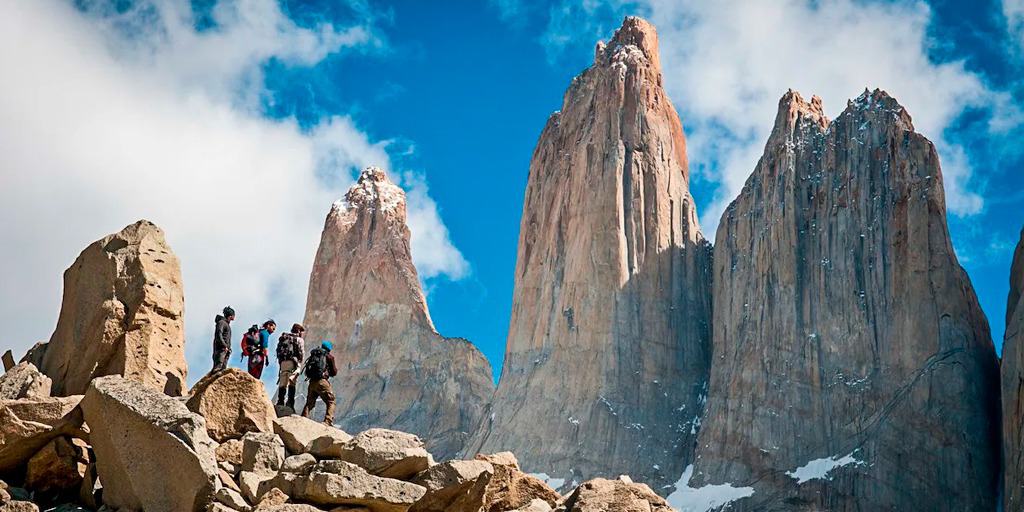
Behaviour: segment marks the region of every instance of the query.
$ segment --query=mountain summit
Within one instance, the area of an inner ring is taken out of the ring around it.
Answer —
[[[656,32],[648,22],[630,16],[607,44],[597,44],[593,65],[574,79],[565,95],[561,111],[551,116],[539,139],[530,166],[519,239],[512,314],[503,371],[489,419],[469,447],[477,451],[511,450],[518,454],[525,469],[569,483],[593,477],[626,474],[654,483],[675,482],[690,459],[702,408],[709,361],[711,305],[711,247],[700,232],[690,191],[685,140],[680,119],[663,89]]]
[[[355,432],[374,427],[396,428],[421,436],[436,455],[447,459],[461,449],[470,433],[474,431],[493,392],[492,369],[484,357],[468,340],[439,336],[433,325],[411,255],[404,191],[390,181],[383,170],[371,167],[363,171],[344,199],[335,203],[329,211],[311,275],[305,320],[309,341],[332,340],[340,374],[332,381],[338,397],[336,421],[341,428]]]
[[[885,91],[875,90],[857,97],[833,122],[825,118],[818,98],[807,102],[792,90],[783,96],[765,151],[741,193],[722,216],[714,256],[714,353],[707,409],[698,441],[695,484],[748,486],[754,490],[752,497],[732,504],[732,510],[986,510],[994,506],[999,472],[998,365],[987,323],[968,278],[957,261],[948,233],[940,166],[934,145],[914,130],[908,112]]]

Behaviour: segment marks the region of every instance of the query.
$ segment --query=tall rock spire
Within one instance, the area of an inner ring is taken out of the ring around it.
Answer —
[[[528,472],[545,473],[568,483],[596,476],[616,476],[625,472],[658,488],[660,483],[674,482],[690,459],[708,371],[710,326],[711,247],[701,234],[689,189],[685,139],[678,115],[663,89],[655,29],[645,20],[628,17],[608,44],[598,43],[593,65],[573,80],[564,98],[562,110],[549,117],[531,161],[521,224],[511,321],[503,370],[491,416],[470,446],[477,451],[513,450]]]
[[[995,505],[999,463],[998,416],[998,366],[988,327],[968,277],[957,262],[948,233],[941,171],[934,145],[914,130],[909,114],[891,97],[879,90],[862,94],[833,122],[826,120],[817,97],[808,103],[792,90],[781,99],[775,126],[755,171],[721,220],[714,257],[714,353],[707,409],[698,441],[697,460],[691,487],[726,483],[755,489],[751,497],[733,503],[731,510],[992,510]]]
[[[354,433],[373,427],[395,428],[422,436],[433,453],[445,459],[457,453],[477,426],[494,389],[490,364],[468,340],[440,336],[434,328],[411,256],[404,192],[390,181],[383,170],[371,167],[363,171],[344,199],[335,203],[328,214],[310,280],[305,321],[309,341],[332,340],[340,375],[332,380],[338,397],[336,424]]]
[[[1024,392],[1024,347],[1020,347],[1024,340],[1024,269],[1024,230],[1015,252],[1011,270],[1010,289],[1007,308],[1006,325],[1002,356],[1002,384],[1004,468],[1005,467],[1003,511],[1011,511],[1024,510]]]

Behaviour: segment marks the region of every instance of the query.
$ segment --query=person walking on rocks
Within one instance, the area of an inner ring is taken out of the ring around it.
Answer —
[[[301,415],[308,418],[316,404],[317,397],[325,401],[326,409],[324,423],[333,427],[333,421],[336,398],[331,386],[329,379],[338,374],[334,356],[331,352],[332,346],[331,341],[323,341],[321,346],[311,351],[304,366],[304,373],[309,383],[306,402]]]
[[[226,306],[222,311],[223,315],[217,315],[215,319],[215,326],[213,340],[213,365],[211,373],[226,369],[231,352],[231,328],[230,324],[235,318],[235,312],[230,306]]]
[[[248,373],[258,380],[261,378],[263,369],[269,365],[268,352],[271,336],[276,329],[276,322],[271,319],[263,323],[263,328],[258,331],[255,346],[250,347],[248,353],[249,358],[248,367]]]
[[[286,406],[294,411],[296,386],[297,372],[303,360],[304,352],[304,341],[302,337],[305,329],[301,324],[295,323],[289,333],[283,333],[280,337],[277,345],[276,354],[279,364],[279,370],[277,400],[277,405]]]

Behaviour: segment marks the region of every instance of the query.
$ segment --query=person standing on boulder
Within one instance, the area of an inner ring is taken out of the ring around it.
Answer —
[[[301,415],[308,418],[316,404],[317,397],[325,401],[326,409],[324,423],[333,427],[333,421],[336,398],[331,386],[329,379],[338,374],[334,356],[331,352],[333,344],[329,341],[323,341],[321,346],[311,351],[304,366],[304,373],[309,383],[306,402]]]
[[[290,407],[294,412],[295,404],[296,380],[298,370],[303,360],[304,352],[304,341],[302,337],[304,333],[304,327],[297,323],[292,326],[291,332],[282,334],[279,338],[276,351],[276,355],[279,363],[279,371],[277,399],[277,405]],[[287,392],[287,402],[284,400]]]
[[[226,369],[231,352],[231,329],[230,324],[235,318],[235,312],[230,306],[226,306],[222,311],[223,315],[217,315],[215,318],[215,327],[213,339],[213,366],[211,373]]]
[[[258,380],[261,378],[264,367],[269,366],[268,354],[268,350],[270,343],[270,337],[276,329],[276,322],[272,319],[264,321],[263,328],[258,331],[258,344],[254,347],[250,348],[249,352],[248,373]]]

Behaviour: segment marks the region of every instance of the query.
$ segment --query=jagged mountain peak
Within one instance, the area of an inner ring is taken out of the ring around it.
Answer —
[[[356,183],[352,185],[346,193],[344,198],[334,203],[333,211],[370,210],[380,209],[385,212],[396,210],[400,206],[404,206],[406,201],[404,191],[392,182],[385,171],[379,167],[369,166],[362,171]]]
[[[841,113],[840,117],[848,115],[857,116],[869,116],[873,120],[886,122],[891,120],[900,128],[907,131],[915,131],[911,117],[905,108],[893,97],[883,90],[877,88],[872,91],[865,88],[864,92],[856,98],[848,101],[846,109]]]
[[[640,61],[648,63],[660,71],[660,64],[657,33],[655,27],[643,18],[630,16],[624,19],[623,23],[608,42],[598,42],[595,48],[595,65],[604,65],[624,61]]]

